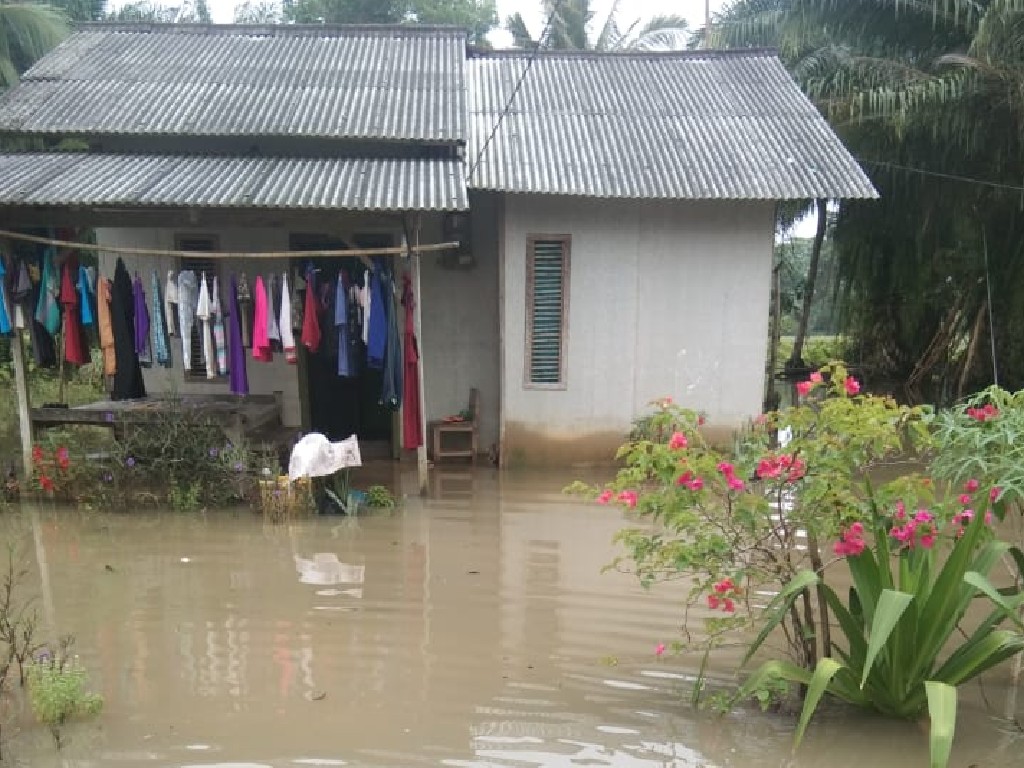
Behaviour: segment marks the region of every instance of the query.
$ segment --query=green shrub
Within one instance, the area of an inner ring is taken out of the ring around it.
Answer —
[[[87,674],[75,658],[66,654],[71,642],[65,641],[62,651],[56,655],[40,654],[28,668],[27,682],[31,707],[37,720],[48,727],[59,749],[62,743],[61,729],[70,720],[77,717],[92,716],[100,712],[104,702],[100,695],[89,692],[87,688]]]

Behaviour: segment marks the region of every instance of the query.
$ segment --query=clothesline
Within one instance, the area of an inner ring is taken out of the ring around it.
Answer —
[[[160,256],[179,258],[225,258],[270,259],[330,257],[366,257],[437,252],[459,248],[460,242],[454,241],[433,244],[362,249],[254,252],[204,251],[171,250],[99,245],[95,244],[60,240],[0,230],[0,237],[56,247],[125,255]]]

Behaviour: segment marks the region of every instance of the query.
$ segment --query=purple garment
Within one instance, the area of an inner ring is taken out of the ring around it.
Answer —
[[[230,281],[230,318],[229,361],[228,365],[230,390],[233,394],[246,395],[249,391],[246,368],[246,356],[242,338],[241,315],[239,302],[237,278],[232,274]]]
[[[133,289],[135,324],[134,345],[141,364],[152,364],[150,349],[150,319],[144,289],[140,278],[137,275],[133,283]]]

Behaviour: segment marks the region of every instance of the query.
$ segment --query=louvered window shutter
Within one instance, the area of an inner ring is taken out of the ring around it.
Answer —
[[[569,248],[569,237],[553,238],[537,237],[529,241],[527,288],[528,384],[540,387],[560,387],[565,385],[565,365],[567,313]]]
[[[202,346],[201,325],[199,321],[195,320],[192,327],[191,340],[191,366],[185,373],[187,377],[198,377],[205,378],[207,374]],[[212,289],[212,278],[217,274],[218,264],[216,259],[211,257],[182,257],[179,266],[180,271],[193,271],[197,278],[197,285],[200,278],[205,272],[209,288]],[[216,242],[213,237],[190,236],[178,238],[176,243],[178,250],[191,251],[213,251],[217,249]],[[179,307],[179,313],[183,308]]]

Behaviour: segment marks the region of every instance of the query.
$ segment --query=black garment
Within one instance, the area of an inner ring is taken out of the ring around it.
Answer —
[[[131,279],[122,259],[118,257],[111,292],[110,307],[116,366],[111,397],[115,400],[143,398],[146,394],[140,363],[135,347],[135,320],[133,287]]]
[[[42,368],[56,368],[58,364],[56,342],[44,325],[37,321],[35,315],[35,308],[38,304],[41,292],[45,289],[41,280],[40,282],[32,286],[29,295],[29,301],[24,304],[25,316],[29,326],[30,337],[34,360],[37,367]]]

